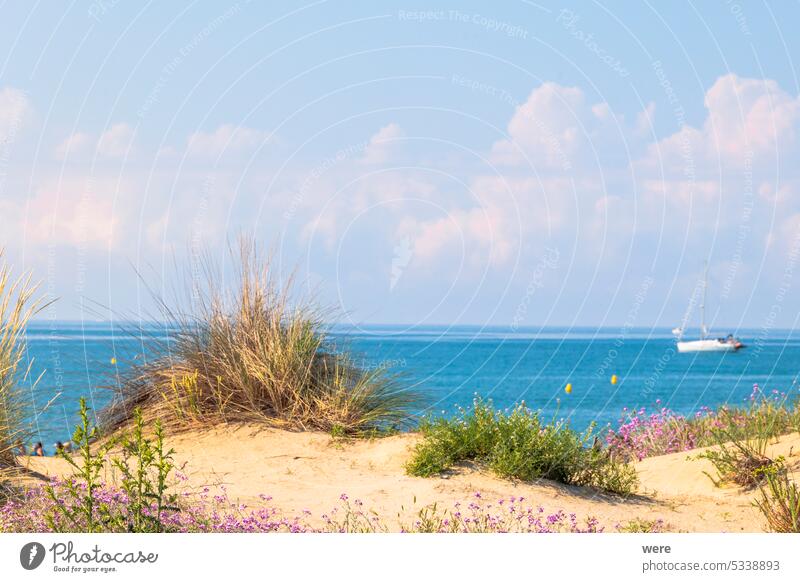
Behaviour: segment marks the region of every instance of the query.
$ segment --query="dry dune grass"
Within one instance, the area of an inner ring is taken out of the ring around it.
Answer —
[[[148,336],[145,348],[146,358],[135,359],[115,387],[118,396],[104,414],[106,428],[114,429],[128,422],[135,408],[141,407],[146,417],[160,419],[172,429],[226,422],[262,422],[300,430],[315,429],[342,435],[397,428],[406,421],[415,396],[404,389],[398,377],[382,366],[366,369],[358,365],[353,356],[328,333],[329,313],[294,297],[291,280],[282,286],[273,278],[269,259],[262,260],[253,241],[243,240],[233,258],[237,269],[235,283],[227,288],[221,284],[222,278],[208,259],[203,263],[202,281],[191,285],[192,300],[188,309],[175,308],[160,298],[160,319],[166,322],[167,338]],[[146,335],[141,329],[136,331],[138,337]]]
[[[34,314],[46,305],[36,297],[38,286],[33,283],[29,274],[14,278],[11,268],[5,263],[2,249],[0,249],[0,470],[12,467],[15,463],[14,448],[27,437],[25,418],[25,400],[20,390],[20,385],[27,377],[30,371],[30,366],[25,366],[25,351],[24,336],[26,324]]]

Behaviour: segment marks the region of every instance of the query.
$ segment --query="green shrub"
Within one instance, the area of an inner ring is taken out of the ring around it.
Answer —
[[[77,460],[63,449],[56,453],[67,461],[73,469],[73,476],[66,481],[67,492],[73,503],[69,506],[60,502],[55,489],[51,484],[46,487],[46,492],[53,502],[55,507],[68,525],[73,527],[78,523],[84,524],[88,533],[103,531],[102,522],[109,519],[102,506],[98,506],[96,494],[101,485],[100,477],[106,462],[107,446],[101,448],[99,453],[92,451],[92,444],[97,436],[97,429],[90,424],[85,398],[80,397],[80,416],[81,422],[75,429],[72,440],[77,447]],[[74,529],[63,530],[57,526],[56,515],[51,515],[45,517],[53,532],[74,531]]]
[[[491,404],[478,399],[470,411],[461,410],[458,416],[452,419],[440,418],[424,421],[420,427],[424,440],[417,445],[406,468],[411,475],[430,476],[441,473],[460,462],[473,461],[484,465],[501,477],[528,480],[544,478],[568,484],[587,486],[621,494],[629,494],[635,490],[638,480],[633,466],[612,460],[606,451],[596,445],[593,426],[581,434],[573,430],[563,422],[542,423],[539,414],[520,404],[508,414],[492,409]]]
[[[112,463],[120,472],[122,479],[122,489],[128,497],[127,513],[123,518],[129,532],[152,532],[159,533],[163,531],[162,517],[165,511],[180,511],[177,506],[178,496],[168,491],[170,473],[174,470],[173,449],[164,450],[164,431],[160,422],[156,421],[154,427],[154,441],[144,437],[144,424],[141,412],[138,408],[134,413],[134,427],[131,435],[123,435],[120,441],[123,456],[113,458]]]
[[[413,475],[426,477],[441,473],[456,463],[463,460],[487,459],[493,450],[498,421],[497,414],[490,406],[486,406],[477,401],[471,414],[462,411],[459,419],[438,418],[434,419],[424,419],[420,424],[420,432],[425,436],[425,441],[416,447],[415,452],[407,467],[408,472]]]
[[[164,449],[164,435],[160,423],[156,422],[153,440],[145,438],[141,410],[134,411],[134,426],[131,434],[123,434],[93,449],[93,444],[98,435],[97,428],[91,425],[85,399],[80,399],[80,423],[76,428],[72,440],[79,447],[74,456],[63,449],[57,453],[73,468],[73,475],[62,484],[45,486],[45,491],[53,503],[52,514],[44,516],[49,529],[54,532],[84,531],[88,533],[104,532],[157,533],[165,531],[162,519],[165,513],[178,511],[177,495],[168,491],[168,479],[174,468],[172,456],[174,451]],[[121,491],[125,496],[125,503],[111,503],[99,493],[105,489],[100,477],[109,460],[121,476]],[[115,446],[121,450],[119,454],[111,457],[110,453]]]

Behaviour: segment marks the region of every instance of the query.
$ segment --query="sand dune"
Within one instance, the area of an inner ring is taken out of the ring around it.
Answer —
[[[406,475],[403,467],[419,435],[407,434],[372,440],[340,441],[322,433],[294,432],[250,426],[228,426],[207,430],[189,432],[170,437],[167,444],[177,451],[176,459],[193,489],[225,487],[231,499],[253,506],[262,505],[261,494],[270,495],[273,503],[289,516],[310,509],[314,520],[337,505],[341,493],[360,500],[390,523],[408,519],[424,506],[436,502],[442,507],[465,501],[479,491],[485,500],[522,496],[550,511],[565,510],[581,517],[594,516],[608,529],[633,519],[663,519],[669,530],[699,532],[762,532],[763,520],[751,504],[755,493],[732,487],[717,488],[703,472],[714,473],[709,461],[695,458],[701,450],[650,458],[636,464],[641,483],[639,495],[626,499],[542,480],[534,483],[516,483],[494,477],[473,467],[463,466],[450,475],[438,478],[419,478]],[[800,435],[792,433],[771,447],[772,454],[785,456],[795,472],[799,463]],[[24,458],[22,462],[41,474],[62,475],[69,473],[67,464],[58,458]]]

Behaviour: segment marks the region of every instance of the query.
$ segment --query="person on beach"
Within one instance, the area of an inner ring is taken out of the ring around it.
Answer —
[[[63,452],[64,448],[62,441],[57,441],[54,445],[55,450],[55,454],[57,455]]]
[[[37,456],[44,457],[45,455],[42,442],[38,442],[34,445],[33,452],[33,456]]]

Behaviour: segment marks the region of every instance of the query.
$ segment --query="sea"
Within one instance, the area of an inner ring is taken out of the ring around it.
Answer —
[[[557,327],[519,328],[496,326],[423,326],[373,325],[331,327],[336,343],[351,350],[363,367],[383,367],[398,373],[405,386],[420,396],[415,415],[453,415],[459,407],[469,407],[477,395],[504,409],[521,402],[548,418],[565,419],[579,431],[594,423],[614,426],[626,411],[644,408],[649,411],[666,407],[686,415],[724,404],[745,405],[755,383],[766,393],[774,391],[795,397],[800,373],[800,331],[761,329],[737,329],[737,336],[748,346],[736,353],[678,353],[670,329]],[[143,345],[126,324],[39,321],[27,329],[27,356],[31,370],[23,390],[29,402],[31,433],[51,454],[54,441],[68,441],[76,422],[80,396],[84,396],[95,414],[110,401],[119,372],[142,355]],[[157,324],[149,324],[148,335],[168,334],[169,330]]]

